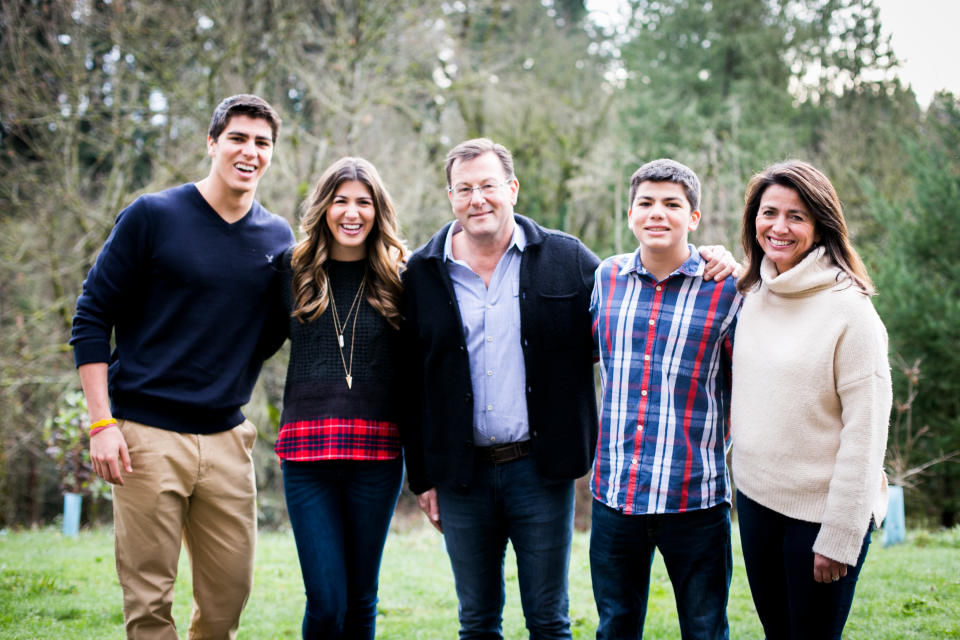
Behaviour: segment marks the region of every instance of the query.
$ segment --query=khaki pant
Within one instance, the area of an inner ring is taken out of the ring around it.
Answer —
[[[256,486],[251,452],[256,438],[256,428],[249,420],[228,431],[207,435],[183,434],[124,420],[119,425],[129,448],[133,472],[124,476],[124,485],[113,485],[113,503],[117,571],[123,592],[125,625],[128,638],[174,640],[178,638],[172,613],[173,591],[182,539],[188,551],[192,571],[194,604],[189,629],[190,639],[235,639],[241,613],[252,587],[256,529]]]

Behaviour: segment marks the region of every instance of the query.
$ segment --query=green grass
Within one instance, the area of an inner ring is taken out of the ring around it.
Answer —
[[[83,530],[77,539],[64,539],[56,529],[0,533],[0,639],[123,639],[120,590],[114,570],[111,529]],[[912,532],[906,544],[884,549],[876,536],[862,573],[845,638],[960,638],[960,528],[938,533]],[[378,638],[456,638],[456,603],[449,564],[439,535],[418,520],[397,522],[388,540],[381,577]],[[241,622],[240,638],[298,638],[303,604],[302,586],[292,536],[289,532],[262,532],[259,543],[254,590]],[[574,638],[593,638],[596,623],[587,556],[588,533],[575,534],[570,573],[571,616]],[[728,612],[733,639],[763,638],[746,583],[738,539],[734,534],[734,572]],[[652,580],[646,636],[652,638],[679,638],[671,587],[658,556]],[[504,618],[505,638],[525,638],[514,559],[508,554],[507,569],[508,594]],[[173,613],[182,632],[187,626],[191,607],[188,564],[183,554]]]

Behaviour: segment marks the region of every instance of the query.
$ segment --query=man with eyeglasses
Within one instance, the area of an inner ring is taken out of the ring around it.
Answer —
[[[513,210],[520,189],[509,150],[484,138],[464,141],[448,153],[445,165],[449,197],[455,218],[412,255],[405,270],[405,316],[410,415],[402,422],[409,483],[429,521],[443,533],[453,571],[459,604],[460,638],[501,638],[504,587],[503,566],[507,540],[516,553],[522,607],[531,639],[571,638],[568,611],[568,570],[574,510],[574,480],[590,470],[598,431],[593,368],[594,352],[589,304],[598,258],[575,237],[544,228]],[[719,267],[724,276],[733,268]]]

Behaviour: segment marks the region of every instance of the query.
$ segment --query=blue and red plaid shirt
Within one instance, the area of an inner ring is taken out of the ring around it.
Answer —
[[[718,282],[703,280],[704,264],[696,248],[690,245],[690,256],[676,272],[659,282],[640,264],[640,250],[606,259],[597,269],[591,303],[594,337],[599,356],[603,391],[600,429],[591,487],[595,499],[626,514],[674,513],[707,508],[731,499],[725,459],[729,432],[732,348],[737,316],[742,302],[733,277]]]

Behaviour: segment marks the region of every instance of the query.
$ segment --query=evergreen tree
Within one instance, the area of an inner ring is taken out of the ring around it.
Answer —
[[[867,254],[879,293],[875,303],[887,327],[892,353],[908,363],[920,359],[919,392],[913,404],[913,423],[918,428],[929,426],[929,436],[919,441],[910,464],[917,465],[960,448],[960,356],[957,351],[960,337],[960,229],[956,223],[956,212],[960,197],[960,161],[955,153],[960,140],[960,100],[942,93],[929,108],[924,123],[925,139],[910,144],[908,171],[909,198],[901,205],[872,193],[872,206],[885,233],[880,243]],[[932,467],[922,479],[917,496],[923,509],[946,526],[957,524],[960,513],[960,465],[949,462]],[[907,379],[894,375],[897,399],[905,400]]]

